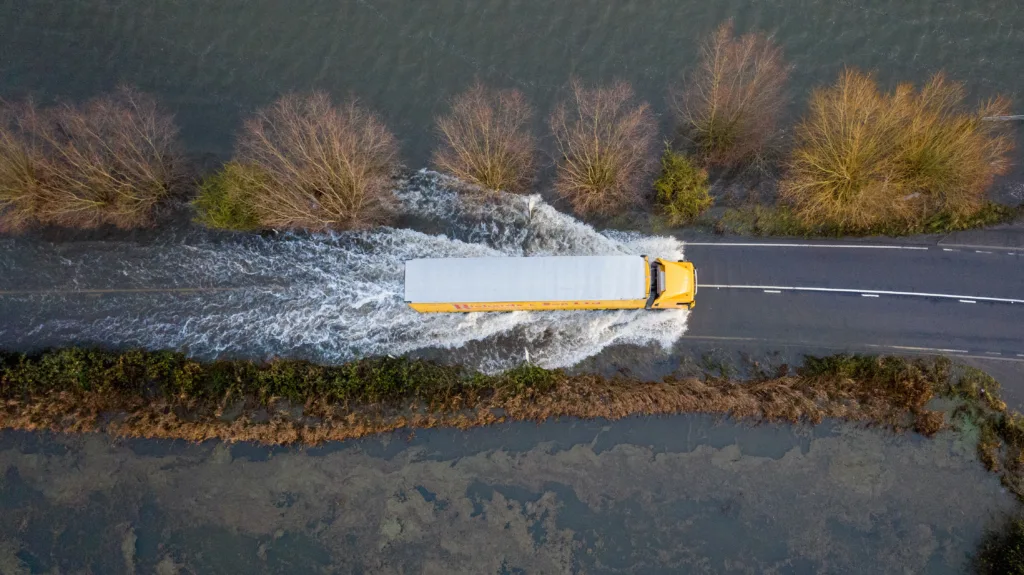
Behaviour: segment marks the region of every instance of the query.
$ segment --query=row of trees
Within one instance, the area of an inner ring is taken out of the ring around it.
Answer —
[[[707,168],[733,168],[783,156],[781,197],[808,226],[825,225],[855,231],[893,221],[911,221],[942,213],[962,215],[978,210],[994,177],[1007,169],[1013,140],[1003,124],[983,120],[984,116],[1007,114],[1009,101],[999,97],[975,109],[966,108],[963,86],[938,75],[918,91],[908,84],[883,93],[870,75],[846,70],[834,85],[813,91],[808,112],[796,128],[788,157],[777,154],[787,144],[777,124],[786,102],[785,87],[789,69],[778,46],[765,34],[735,35],[727,22],[703,44],[699,65],[669,96],[684,144],[681,150],[665,149],[655,190],[657,203],[673,223],[684,223],[708,207]],[[237,229],[350,229],[386,221],[394,206],[393,179],[400,167],[398,141],[377,116],[354,101],[335,106],[325,94],[285,96],[244,123],[233,159],[219,172],[203,181],[196,204],[200,220],[210,226]],[[13,230],[34,223],[88,227],[103,224],[132,227],[151,221],[153,208],[182,182],[174,123],[147,97],[125,90],[78,107],[67,105],[42,111],[30,105],[4,107],[0,129],[0,225]],[[643,202],[650,189],[646,184],[657,167],[657,121],[647,102],[638,101],[628,83],[593,88],[573,79],[549,118],[555,191],[583,216],[614,214]],[[532,108],[519,90],[492,90],[478,83],[452,100],[450,111],[435,122],[440,142],[431,161],[438,170],[485,189],[524,192],[531,188],[541,159]]]

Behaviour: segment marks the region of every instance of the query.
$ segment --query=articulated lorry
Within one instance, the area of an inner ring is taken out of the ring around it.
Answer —
[[[560,257],[416,258],[405,263],[405,302],[419,313],[538,310],[617,309],[689,309],[693,307],[697,286],[695,270],[691,262],[660,259],[650,262],[646,256],[566,256]]]

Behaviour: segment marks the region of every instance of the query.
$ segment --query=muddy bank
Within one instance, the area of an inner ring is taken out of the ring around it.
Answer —
[[[1014,501],[978,463],[971,444],[946,431],[933,440],[854,428],[833,422],[802,429],[724,424],[702,416],[675,416],[608,422],[563,422],[508,424],[467,433],[449,429],[402,433],[302,450],[207,442],[196,445],[165,441],[111,441],[102,435],[61,436],[0,432],[0,565],[11,572],[86,569],[104,573],[299,572],[649,573],[654,572],[759,573],[786,572],[961,573],[985,526],[1014,508]]]

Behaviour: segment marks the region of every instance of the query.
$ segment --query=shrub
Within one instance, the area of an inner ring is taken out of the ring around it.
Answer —
[[[19,231],[32,222],[37,212],[37,205],[41,196],[41,174],[45,158],[39,140],[33,136],[39,131],[35,124],[39,121],[37,109],[31,103],[21,106],[16,106],[5,104],[0,105],[0,231]]]
[[[586,90],[577,79],[569,84],[569,97],[557,106],[549,121],[557,145],[555,190],[569,201],[577,213],[584,215],[609,215],[639,202],[642,197],[642,183],[654,167],[653,149],[656,127],[654,117],[646,103],[635,103],[632,88],[624,82],[607,87]]]
[[[362,228],[378,224],[387,218],[395,203],[391,187],[398,163],[398,142],[377,117],[353,101],[339,107],[334,107],[326,94],[316,93],[307,96],[287,95],[246,122],[238,146],[237,162],[257,168],[265,177],[252,180],[252,209],[262,226],[283,229],[300,228],[318,231]]]
[[[161,111],[152,98],[127,88],[121,88],[114,94],[96,99],[82,106],[62,105],[50,110],[38,111],[31,104],[7,111],[0,143],[0,151],[5,157],[0,163],[4,227],[20,228],[31,222],[86,228],[109,224],[122,228],[131,228],[151,223],[153,208],[181,181],[181,161],[176,143],[177,131],[171,116]]]
[[[977,554],[973,560],[974,572],[984,575],[1024,575],[1024,519],[1015,518],[1007,521],[1000,531],[989,531],[984,537]]]
[[[667,148],[661,157],[662,174],[654,183],[657,203],[672,225],[679,225],[691,222],[711,206],[713,201],[709,193],[708,174],[706,170],[697,167],[683,154],[674,152]]]
[[[520,192],[527,191],[534,177],[535,167],[536,141],[529,130],[533,112],[519,90],[490,90],[481,84],[477,83],[466,92],[453,99],[451,113],[437,119],[437,130],[441,138],[441,147],[433,154],[433,163],[438,170],[487,189]]]
[[[701,156],[708,164],[735,165],[759,153],[776,134],[776,125],[784,104],[786,83],[789,71],[780,48],[771,37],[758,33],[747,34],[738,38],[734,36],[732,22],[727,21],[702,45],[699,64],[682,89],[672,90],[670,97],[683,130],[696,145]]]
[[[197,221],[207,227],[243,231],[260,228],[260,221],[252,206],[251,194],[256,182],[265,178],[257,168],[230,161],[221,171],[205,179],[200,185],[199,194],[192,204],[197,212]]]
[[[834,87],[814,91],[808,114],[796,129],[797,145],[780,188],[781,197],[793,205],[798,216],[809,227],[825,226],[852,234],[874,229],[918,229],[935,221],[970,222],[985,207],[984,194],[996,175],[1006,172],[1012,140],[1000,123],[983,121],[984,116],[1006,110],[1006,100],[996,99],[972,113],[964,108],[962,87],[937,74],[918,94],[908,85],[901,85],[891,94],[882,94],[872,76],[847,69]]]
[[[892,144],[899,129],[899,122],[895,112],[878,89],[873,77],[851,70],[845,70],[834,87],[815,90],[811,97],[809,113],[796,129],[797,146],[790,161],[789,172],[780,189],[781,197],[791,202],[802,219],[809,224],[827,223],[854,228],[868,227],[895,215],[893,211],[905,213],[896,200],[902,195],[891,178],[894,162]]]
[[[1009,115],[1009,101],[1004,98],[996,98],[984,104],[975,112],[967,111],[963,103],[965,96],[962,84],[948,81],[942,73],[935,75],[917,94],[909,84],[898,87],[893,97],[893,105],[901,114],[901,128],[897,134],[895,176],[913,197],[918,218],[942,212],[960,218],[977,213],[982,207],[986,190],[990,187],[996,175],[1005,173],[1009,166],[1009,153],[1013,146],[1013,140],[1005,122],[984,121],[983,117]]]

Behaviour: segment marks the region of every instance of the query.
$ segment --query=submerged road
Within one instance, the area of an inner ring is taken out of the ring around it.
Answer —
[[[779,344],[932,352],[1024,362],[1024,250],[1001,248],[952,248],[939,245],[875,244],[794,241],[755,243],[687,243],[685,255],[698,268],[698,306],[689,317],[687,337],[727,341],[754,341]]]

